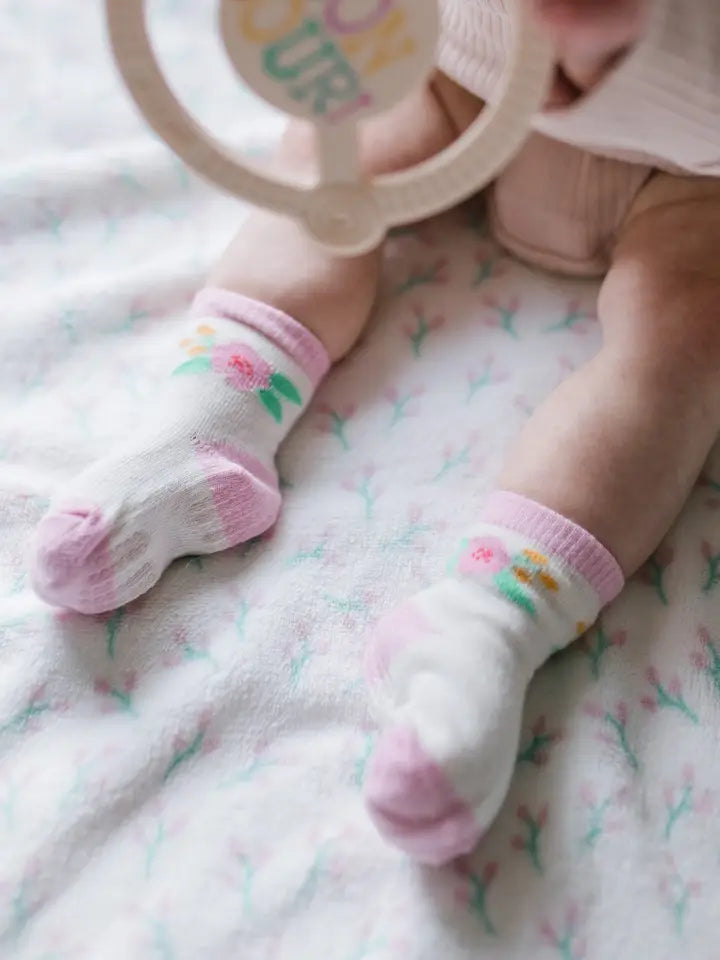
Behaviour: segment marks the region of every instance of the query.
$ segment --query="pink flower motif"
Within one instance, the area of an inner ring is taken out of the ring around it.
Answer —
[[[458,568],[461,574],[477,575],[485,573],[490,574],[497,573],[509,564],[510,557],[503,544],[499,539],[488,537],[474,538],[469,542],[460,559]]]
[[[218,373],[225,375],[226,383],[231,387],[241,392],[250,392],[260,389],[266,389],[269,385],[273,370],[271,366],[257,354],[255,350],[249,346],[240,342],[234,342],[213,347],[211,360],[213,369]]]

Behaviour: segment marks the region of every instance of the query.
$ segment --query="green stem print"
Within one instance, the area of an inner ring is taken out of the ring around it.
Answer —
[[[147,844],[145,854],[145,875],[146,879],[150,877],[156,859],[160,849],[166,838],[165,826],[163,820],[158,820],[153,836]]]
[[[375,469],[373,465],[367,465],[360,477],[343,481],[342,485],[345,490],[357,494],[363,502],[365,518],[369,523],[373,518],[374,510],[376,502],[381,494],[382,490],[373,483],[375,473]]]
[[[116,685],[103,678],[95,679],[94,686],[95,692],[105,698],[107,704],[114,703],[119,711],[134,717],[138,716],[134,706],[132,694],[136,685],[136,675],[134,671],[125,672],[122,685]]]
[[[126,608],[122,607],[111,613],[104,621],[106,644],[106,650],[108,658],[112,660],[115,658],[118,633],[126,615]]]
[[[640,766],[638,758],[630,745],[627,733],[627,727],[629,716],[628,708],[626,702],[619,702],[614,712],[605,709],[593,701],[585,705],[585,713],[590,716],[601,720],[610,732],[603,732],[599,735],[599,739],[612,746],[619,747],[628,765],[634,773],[638,772]]]
[[[172,642],[172,646],[163,657],[163,664],[168,667],[175,667],[186,662],[206,662],[214,669],[219,669],[220,665],[210,651],[210,636],[206,634],[192,639],[187,629],[181,628],[176,631]]]
[[[383,550],[394,551],[406,550],[414,546],[418,539],[425,535],[433,532],[435,528],[430,524],[422,523],[422,509],[412,505],[409,509],[407,524],[394,535],[380,543]]]
[[[195,734],[189,742],[181,734],[175,737],[173,745],[173,755],[163,775],[163,780],[166,781],[176,773],[179,768],[188,762],[200,752],[206,752],[212,749],[213,745],[208,735],[210,720],[210,715],[206,711],[201,717]]]
[[[304,550],[300,550],[286,560],[286,566],[292,568],[298,567],[312,561],[321,561],[324,557],[326,549],[326,541],[321,539],[314,547]]]
[[[246,637],[246,633],[247,621],[250,610],[250,605],[248,601],[244,599],[240,601],[239,611],[235,619],[235,627],[238,639],[243,642]]]
[[[475,272],[472,283],[472,287],[476,289],[482,286],[490,280],[500,275],[500,270],[497,258],[480,254],[475,259]]]
[[[255,868],[246,856],[238,855],[238,860],[241,873],[241,892],[244,916],[249,917],[253,912],[252,898],[255,875]]]
[[[556,951],[561,960],[582,960],[585,956],[585,943],[581,938],[578,931],[578,910],[572,903],[567,909],[562,923],[556,925],[546,920],[541,926],[541,933],[544,941]]]
[[[479,873],[473,869],[469,862],[461,861],[456,866],[456,871],[460,879],[460,885],[456,889],[456,900],[479,918],[486,934],[495,937],[498,932],[489,912],[488,901],[488,893],[498,873],[498,864],[494,862],[488,863]]]
[[[436,483],[441,481],[449,474],[461,467],[469,465],[473,443],[472,440],[456,453],[450,445],[446,446],[443,452],[444,461],[438,472],[432,477],[431,482]]]
[[[654,590],[658,599],[663,606],[669,606],[670,602],[666,584],[666,575],[668,569],[674,561],[674,550],[666,545],[662,545],[649,559],[638,575],[639,580]]]
[[[701,547],[701,551],[706,564],[706,572],[704,582],[702,588],[703,593],[707,594],[713,591],[720,583],[720,553],[714,553],[712,547],[708,541],[704,541]]]
[[[413,267],[409,272],[405,280],[400,283],[393,291],[393,296],[402,296],[421,287],[441,285],[446,283],[448,279],[448,260],[444,257],[424,266]]]
[[[581,641],[580,648],[589,659],[591,675],[596,682],[600,677],[602,665],[608,651],[615,647],[623,647],[627,639],[626,631],[619,631],[611,635],[606,630],[601,621],[594,630]]]
[[[577,333],[586,333],[597,318],[596,312],[590,311],[586,311],[578,301],[573,301],[568,305],[566,313],[559,322],[546,328],[545,333],[573,331]]]
[[[547,730],[545,717],[541,716],[531,729],[532,736],[529,741],[520,747],[517,757],[517,764],[529,763],[539,767],[548,763],[550,750],[562,738],[560,733]]]
[[[361,750],[354,763],[353,783],[360,790],[364,783],[367,765],[373,752],[376,740],[376,736],[370,732],[363,735],[363,742]]]
[[[323,598],[330,608],[337,612],[346,616],[355,616],[365,619],[368,617],[368,600],[364,597],[355,597],[351,596],[343,597],[339,597],[328,593],[324,593]]]
[[[693,709],[688,704],[684,698],[680,681],[678,677],[673,677],[665,686],[661,681],[657,670],[650,666],[646,672],[646,677],[654,692],[654,696],[646,696],[642,698],[642,705],[651,712],[661,709],[674,710],[680,713],[695,725],[699,725],[699,718]]]
[[[386,941],[381,939],[365,939],[355,949],[354,947],[348,957],[348,960],[368,960],[375,955],[384,951],[387,945]]]
[[[423,354],[424,347],[427,339],[431,333],[441,329],[445,324],[445,318],[441,316],[436,316],[429,319],[421,308],[415,308],[414,312],[416,321],[414,326],[406,325],[403,329],[411,344],[413,355],[416,359],[420,359]]]
[[[291,689],[295,690],[297,687],[303,672],[312,658],[313,654],[312,646],[308,637],[303,637],[300,641],[298,650],[290,657],[290,681]]]
[[[18,885],[16,890],[11,900],[11,906],[12,916],[9,933],[14,938],[19,938],[27,926],[35,911],[35,906],[31,901],[31,884],[29,878],[24,878]],[[0,936],[0,942],[6,938]]]
[[[41,685],[31,696],[24,707],[18,711],[7,721],[0,725],[0,734],[7,733],[23,733],[42,715],[53,709],[52,704],[45,698],[45,685]]]
[[[488,325],[498,328],[506,333],[513,339],[518,340],[519,336],[515,323],[520,306],[520,300],[516,297],[512,297],[507,304],[502,304],[494,297],[486,297],[483,302],[486,308],[491,312],[491,316],[488,321]]]
[[[118,328],[118,333],[128,333],[133,331],[136,325],[141,321],[147,319],[151,315],[149,311],[141,308],[136,305],[132,305],[128,311],[123,321]]]
[[[583,847],[589,850],[593,849],[605,831],[605,822],[606,816],[611,804],[610,798],[607,798],[600,802],[592,804],[589,809],[588,826],[582,840]]]
[[[682,790],[678,801],[674,803],[672,797],[669,798],[668,813],[664,834],[666,840],[670,839],[674,828],[680,819],[686,814],[693,812],[693,788],[692,784],[685,784]]]
[[[347,425],[357,412],[354,404],[350,404],[338,411],[327,403],[319,403],[317,411],[321,418],[320,431],[329,434],[337,439],[343,451],[347,452],[352,448],[346,432]]]
[[[495,360],[493,356],[490,356],[485,359],[483,368],[479,373],[475,370],[468,372],[468,386],[467,403],[471,403],[477,394],[489,386],[501,383],[507,379],[507,375],[494,370]]]
[[[222,789],[251,784],[262,771],[273,767],[274,763],[257,756],[247,765],[237,773],[223,780],[219,785]]]
[[[417,414],[417,409],[412,403],[424,394],[424,387],[417,386],[402,396],[394,386],[385,391],[384,398],[390,405],[392,410],[392,415],[388,425],[388,430],[391,430],[403,421]]]
[[[672,917],[674,931],[679,938],[683,935],[688,914],[692,899],[698,896],[701,890],[701,886],[696,880],[686,881],[679,871],[671,855],[666,858],[667,865],[665,873],[660,883],[660,893]]]
[[[317,893],[318,887],[326,869],[326,865],[329,853],[329,843],[323,843],[318,847],[313,860],[294,898],[294,905],[296,909],[306,909],[315,898]]]
[[[16,784],[11,781],[7,781],[4,795],[0,800],[0,822],[8,832],[13,829],[16,804],[18,792]]]
[[[711,638],[709,631],[702,626],[698,632],[701,649],[692,654],[691,659],[696,668],[706,675],[712,684],[716,694],[720,699],[720,651],[715,643]]]
[[[548,805],[543,806],[537,816],[533,816],[527,807],[523,805],[517,810],[517,816],[521,823],[523,832],[513,836],[511,842],[514,849],[526,853],[534,870],[539,874],[543,874],[543,867],[540,849],[540,842],[542,833],[547,823],[548,817]]]
[[[155,952],[161,960],[175,960],[176,955],[172,944],[166,922],[154,918],[150,923],[153,936],[153,944]]]

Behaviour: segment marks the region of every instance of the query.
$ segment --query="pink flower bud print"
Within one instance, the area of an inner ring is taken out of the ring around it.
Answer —
[[[471,539],[463,551],[458,564],[459,572],[466,575],[494,574],[499,572],[508,565],[510,557],[503,544],[499,539],[488,537]]]
[[[273,371],[271,366],[257,354],[253,348],[239,341],[215,346],[212,351],[211,359],[212,367],[216,372],[224,375],[227,384],[240,392],[248,392],[269,387]]]

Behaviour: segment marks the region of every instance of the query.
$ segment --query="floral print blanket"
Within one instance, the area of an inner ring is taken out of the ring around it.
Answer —
[[[488,239],[480,219],[460,213],[398,236],[389,244],[384,291],[376,323],[352,357],[334,372],[280,455],[285,511],[271,535],[222,556],[178,562],[148,598],[95,620],[59,614],[36,600],[26,580],[26,544],[54,488],[130,431],[152,403],[162,327],[178,317],[240,218],[240,206],[197,182],[145,129],[126,99],[107,56],[99,3],[72,8],[42,0],[8,0],[0,6],[3,136],[0,140],[0,300],[3,322],[0,395],[0,957],[24,960],[225,960],[463,960],[717,958],[720,784],[720,461],[712,462],[667,542],[585,639],[549,663],[531,687],[512,789],[501,815],[475,855],[450,869],[421,871],[379,841],[363,813],[361,787],[375,732],[367,715],[361,668],[364,639],[378,615],[443,572],[489,486],[505,446],[537,403],[598,346],[594,286],[553,279],[512,262]],[[266,145],[278,122],[234,86],[212,36],[211,10],[187,0],[156,0],[150,6],[159,49],[172,79],[201,118],[252,153]]]

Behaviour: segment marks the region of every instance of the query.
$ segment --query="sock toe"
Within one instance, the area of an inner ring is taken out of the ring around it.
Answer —
[[[83,565],[94,551],[108,535],[109,529],[100,510],[93,508],[75,508],[49,514],[41,522],[37,530],[35,540],[35,562],[36,570],[49,584],[59,585],[71,579],[78,567]]]
[[[427,754],[414,731],[410,728],[396,727],[389,730],[382,736],[369,768],[366,783],[366,802],[369,813],[379,831],[385,838],[417,860],[432,865],[440,865],[470,852],[481,838],[481,831],[472,809],[459,797],[445,772]]]
[[[100,560],[99,553],[104,549],[111,531],[100,510],[92,506],[65,509],[48,515],[42,520],[36,532],[31,573],[34,589],[47,602],[62,606],[70,605],[66,593],[72,590],[78,578],[87,568],[96,566],[95,560]]]

